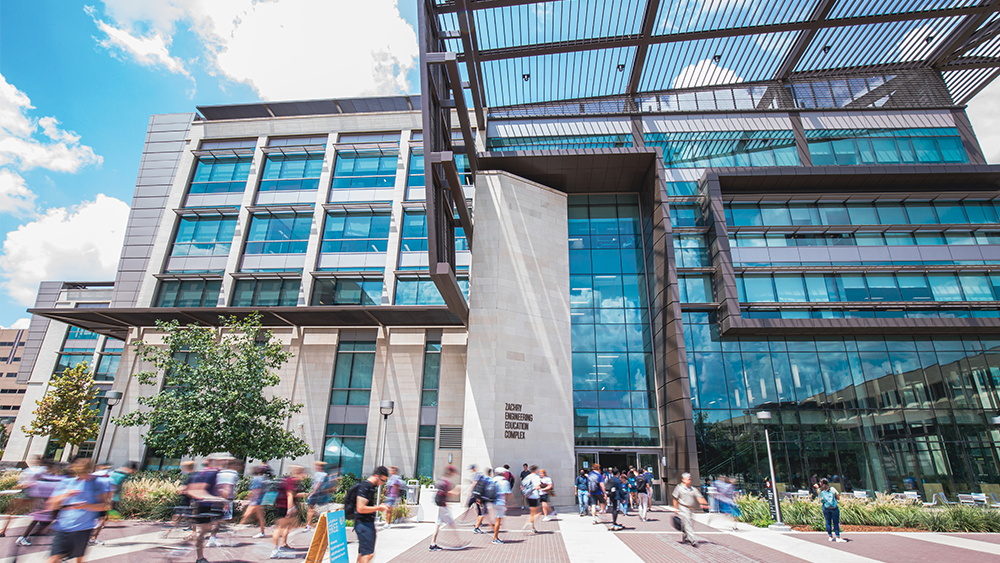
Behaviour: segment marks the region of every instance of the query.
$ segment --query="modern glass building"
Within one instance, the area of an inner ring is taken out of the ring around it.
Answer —
[[[779,488],[803,488],[814,476],[833,477],[845,490],[1000,491],[1000,224],[1000,167],[987,165],[963,106],[1000,72],[997,10],[988,4],[914,4],[813,0],[774,7],[742,2],[696,13],[671,2],[505,2],[460,0],[421,4],[421,95],[199,107],[197,113],[152,116],[126,240],[109,308],[88,312],[40,295],[34,318],[64,332],[67,324],[115,339],[157,341],[156,318],[216,326],[219,315],[257,312],[293,354],[278,392],[305,406],[290,422],[323,458],[357,473],[383,457],[408,475],[437,473],[444,465],[540,463],[569,495],[574,471],[594,464],[651,467],[657,496],[683,472],[735,475],[748,490],[758,488],[767,469],[759,411],[768,411]],[[141,430],[110,430],[101,455],[165,468],[176,463],[144,448]],[[126,345],[112,385],[127,394],[119,409],[136,408],[128,375],[143,368]],[[43,448],[14,434],[4,459]],[[51,365],[21,375],[39,390],[52,372]],[[396,402],[381,447],[383,399]]]

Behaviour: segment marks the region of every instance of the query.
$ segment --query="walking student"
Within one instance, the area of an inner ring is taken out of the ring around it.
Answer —
[[[683,536],[682,541],[697,547],[699,539],[693,532],[692,521],[692,511],[698,504],[704,509],[708,509],[708,503],[698,489],[691,486],[692,482],[690,473],[683,473],[681,483],[676,486],[673,492],[673,503],[674,507],[677,511],[682,523]]]
[[[86,550],[92,533],[97,524],[99,514],[106,509],[110,490],[107,484],[91,474],[92,466],[88,459],[77,459],[69,468],[71,478],[61,482],[47,503],[47,508],[59,511],[54,527],[55,533],[53,539],[49,563],[59,563],[66,559],[75,559],[77,563],[83,563]]]
[[[599,464],[594,464],[591,471],[587,474],[588,480],[588,500],[590,509],[594,524],[599,524],[600,520],[598,516],[598,512],[606,497],[605,480]]]
[[[320,512],[323,505],[328,504],[334,491],[333,482],[328,472],[324,461],[318,460],[314,462],[314,470],[310,492],[306,499],[307,511],[307,516],[306,525],[303,531],[311,531],[313,518]]]
[[[649,507],[649,484],[643,474],[636,472],[635,477],[635,484],[637,497],[639,517],[642,522],[648,521],[647,519]]]
[[[386,486],[385,504],[390,508],[385,514],[385,529],[390,529],[392,521],[392,510],[399,501],[400,497],[404,494],[405,484],[399,474],[396,465],[389,467],[389,477]]]
[[[540,469],[539,474],[541,485],[539,498],[543,515],[543,521],[554,520],[557,514],[556,510],[552,505],[550,501],[550,497],[555,496],[554,485],[552,480],[544,469]]]
[[[437,545],[437,539],[440,528],[445,525],[450,526],[454,526],[455,524],[448,510],[447,505],[448,498],[457,494],[458,489],[454,481],[458,478],[458,470],[453,466],[446,467],[443,475],[436,484],[437,492],[435,496],[435,503],[438,508],[438,514],[435,528],[429,548],[430,551],[440,551],[442,548]]]
[[[522,472],[521,470],[517,483],[523,483],[524,479],[530,474],[529,467],[528,463],[524,463]],[[527,499],[522,493],[520,496],[520,508],[523,509],[527,508]]]
[[[493,544],[500,544],[504,543],[498,536],[502,521],[505,517],[506,513],[507,500],[511,490],[508,477],[509,472],[494,476],[494,480],[496,492],[494,506],[496,513],[493,534]]]
[[[529,473],[521,482],[520,486],[522,495],[526,500],[530,511],[529,522],[533,533],[538,533],[535,525],[535,521],[541,506],[540,500],[542,484],[537,465],[533,465],[528,468]]]
[[[580,517],[584,517],[589,507],[589,479],[588,481],[586,470],[581,469],[579,475],[576,477],[575,484]]]
[[[619,508],[623,507],[627,502],[628,496],[627,487],[622,481],[619,468],[612,469],[612,476],[606,483],[606,488],[607,502],[611,510],[612,518],[612,524],[611,531],[617,531],[624,528],[617,523]]]
[[[262,499],[269,481],[270,468],[266,465],[261,465],[256,468],[254,472],[255,476],[251,480],[249,487],[248,507],[240,523],[241,526],[246,525],[252,517],[256,517],[258,522],[260,532],[252,536],[254,538],[262,538],[266,537],[265,531],[266,517],[262,503]]]
[[[354,513],[355,531],[358,538],[359,549],[357,563],[369,563],[374,556],[376,537],[375,521],[378,512],[387,512],[390,508],[385,504],[376,504],[377,486],[385,485],[388,480],[389,472],[384,466],[378,466],[369,478],[354,486],[345,498],[345,502],[353,499],[355,503]]]
[[[290,467],[291,475],[281,480],[275,504],[275,528],[272,534],[274,549],[270,555],[271,559],[296,557],[295,552],[291,551],[288,545],[288,535],[298,519],[298,508],[295,499],[300,496],[298,492],[302,481],[305,476],[305,470],[303,466],[294,465]]]
[[[476,525],[473,532],[479,534],[486,533],[481,530],[482,521],[488,510],[488,505],[496,502],[497,492],[496,485],[493,479],[492,470],[487,467],[474,485],[472,493],[476,497],[477,515]]]
[[[840,528],[839,493],[836,488],[832,487],[827,478],[822,478],[818,485],[814,486],[817,490],[822,503],[822,507],[829,541],[833,541],[841,543],[846,543],[846,541],[840,537]]]

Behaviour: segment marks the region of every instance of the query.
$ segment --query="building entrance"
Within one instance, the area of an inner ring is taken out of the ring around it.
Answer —
[[[603,450],[585,451],[577,450],[577,474],[581,470],[590,471],[595,463],[599,464],[603,470],[617,468],[624,473],[631,467],[640,468],[644,471],[648,469],[653,474],[652,490],[653,502],[660,502],[663,497],[661,488],[660,467],[658,456],[658,451],[646,452],[639,450],[624,451],[620,450]]]

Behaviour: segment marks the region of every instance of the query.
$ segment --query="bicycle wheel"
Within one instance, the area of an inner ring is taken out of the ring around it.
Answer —
[[[470,531],[461,529],[455,523],[450,525],[442,526],[438,532],[436,543],[441,548],[447,550],[459,550],[468,547],[471,543],[472,539],[472,535]]]

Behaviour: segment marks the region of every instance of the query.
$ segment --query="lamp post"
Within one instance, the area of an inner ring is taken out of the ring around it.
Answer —
[[[776,522],[768,527],[770,529],[780,531],[790,531],[791,529],[782,522],[780,511],[780,499],[776,487],[776,483],[773,460],[769,438],[769,432],[766,426],[764,426],[769,465],[773,501],[775,510]],[[772,416],[770,412],[766,411],[759,411],[756,414],[758,420],[762,422],[771,420]]]
[[[97,462],[103,443],[110,417],[111,409],[121,401],[123,394],[117,391],[110,391],[105,394],[106,403],[106,407],[104,416],[97,445],[94,451],[93,457]]]
[[[383,417],[382,426],[381,446],[378,464],[380,466],[384,465],[387,432],[387,418],[393,413],[394,407],[394,402],[390,400],[384,400],[380,402],[380,413]],[[377,491],[376,502],[377,504],[381,496],[382,484],[380,484]]]

